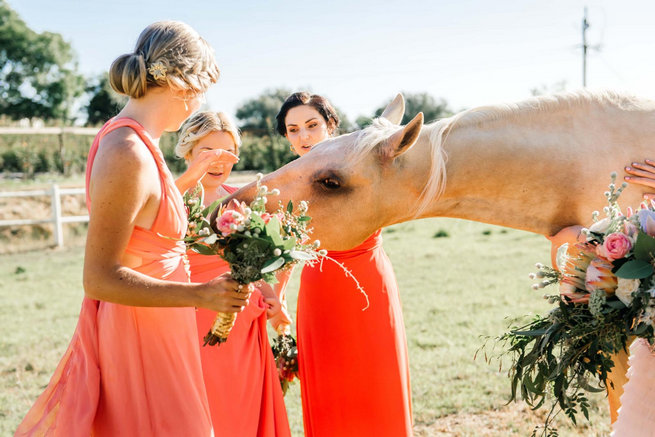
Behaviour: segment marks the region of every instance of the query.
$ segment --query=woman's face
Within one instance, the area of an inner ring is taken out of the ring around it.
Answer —
[[[233,139],[232,135],[225,131],[215,131],[200,139],[193,148],[188,161],[188,165],[192,164],[194,160],[198,158],[202,152],[220,149],[228,151],[237,155],[237,148]],[[227,179],[233,167],[233,163],[227,163],[219,162],[210,165],[205,175],[201,180],[202,185],[207,189],[216,189],[222,185]]]
[[[321,114],[313,107],[309,105],[300,105],[290,109],[287,113],[285,119],[286,132],[286,137],[297,154],[301,156],[310,151],[313,146],[322,141],[328,139],[329,133],[327,123]]]

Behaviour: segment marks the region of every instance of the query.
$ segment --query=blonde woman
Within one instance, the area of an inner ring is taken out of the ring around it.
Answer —
[[[227,341],[219,347],[201,347],[201,364],[214,428],[227,436],[286,437],[290,433],[283,396],[266,330],[267,317],[276,330],[285,330],[291,322],[272,288],[264,284],[251,295],[249,304],[238,316]],[[175,154],[187,161],[188,170],[177,179],[176,183],[180,191],[197,190],[203,194],[202,203],[207,205],[234,192],[237,188],[225,184],[238,154],[241,143],[240,136],[234,124],[224,113],[207,112],[196,113],[182,127]],[[192,282],[205,282],[229,272],[229,267],[220,257],[203,255],[188,251]],[[199,308],[196,313],[199,341],[201,345],[216,316],[216,312],[209,309]]]
[[[184,23],[168,21],[151,24],[140,34],[134,52],[117,57],[110,69],[110,83],[116,91],[129,97],[126,107],[100,130],[89,152],[86,180],[89,221],[83,279],[85,295],[76,331],[46,390],[38,399],[17,430],[16,435],[79,436],[210,436],[213,432],[200,361],[194,307],[235,313],[247,305],[246,296],[237,292],[238,284],[227,275],[205,283],[190,283],[184,260],[185,248],[180,239],[186,232],[187,220],[182,200],[157,144],[163,132],[178,130],[183,121],[200,106],[205,91],[218,79],[219,73],[211,47],[190,27]]]

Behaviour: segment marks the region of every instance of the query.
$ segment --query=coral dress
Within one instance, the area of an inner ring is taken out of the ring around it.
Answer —
[[[266,307],[261,292],[256,289],[252,294],[244,311],[238,314],[227,341],[219,346],[200,347],[201,362],[214,429],[221,431],[217,435],[248,437],[284,437],[291,436],[282,392],[267,333],[267,320]],[[206,282],[229,271],[229,265],[219,257],[203,255],[189,251],[192,282]],[[196,313],[198,332],[201,345],[216,316],[215,312],[207,309],[199,308]],[[224,186],[229,193],[235,192],[236,188]]]
[[[366,309],[366,298],[339,266],[329,260],[324,260],[322,265],[306,266],[303,271],[298,299],[297,324],[299,365],[305,435],[309,437],[326,436],[355,436],[398,437],[412,435],[411,394],[407,348],[399,293],[391,264],[382,247],[381,231],[379,230],[358,246],[348,251],[329,251],[328,256],[340,262],[356,277],[368,296],[371,305]]]
[[[16,435],[83,436],[212,436],[212,425],[203,381],[194,308],[153,308],[127,306],[84,298],[77,327],[70,344],[45,391],[38,399],[17,430]],[[101,130],[94,141],[89,154],[86,179],[88,192],[91,170],[100,140],[107,133],[117,128],[127,126],[134,130],[152,153],[159,171],[162,193],[159,210],[151,229],[135,227],[125,252],[142,258],[142,264],[134,270],[155,278],[188,283],[188,272],[184,263],[185,247],[183,243],[167,237],[180,238],[185,234],[187,221],[182,200],[159,149],[155,146],[146,131],[134,120],[122,118],[109,121]]]
[[[618,412],[618,418],[613,425],[612,437],[655,437],[655,355],[645,339],[635,339],[630,348],[629,369],[627,373],[628,381],[624,386],[624,392],[620,399],[621,406]]]

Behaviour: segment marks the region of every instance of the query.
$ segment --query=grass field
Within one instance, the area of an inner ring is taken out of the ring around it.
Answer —
[[[486,336],[496,336],[506,329],[509,318],[549,308],[539,293],[531,290],[527,274],[534,270],[534,262],[549,262],[549,245],[544,237],[482,224],[449,219],[429,219],[397,225],[384,231],[385,248],[393,263],[401,291],[410,357],[415,431],[417,436],[528,436],[543,415],[533,413],[521,403],[506,405],[509,391],[509,382],[504,371],[500,372],[497,363],[489,365],[480,357],[472,359]],[[0,256],[0,371],[2,375],[0,394],[0,435],[10,435],[48,381],[70,338],[76,322],[82,296],[81,280],[83,248],[79,246],[61,250],[46,250]],[[609,416],[604,396],[593,397],[591,423],[582,422],[575,430],[563,420],[559,435],[609,435]],[[294,385],[287,395],[286,401],[294,437],[303,435],[298,386]],[[290,308],[295,309],[298,276],[297,271],[290,286]]]

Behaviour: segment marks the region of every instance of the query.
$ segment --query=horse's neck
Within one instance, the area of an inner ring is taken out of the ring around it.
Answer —
[[[622,176],[622,167],[632,160],[643,159],[655,144],[655,127],[643,128],[646,114],[624,113],[616,108],[602,111],[584,108],[578,111],[547,113],[526,117],[453,127],[447,134],[444,145],[447,156],[447,182],[444,194],[432,203],[425,216],[446,216],[490,223],[550,235],[567,225],[590,223],[592,211],[601,209],[605,204],[603,192],[607,190],[612,170]],[[632,188],[623,195],[622,204],[637,206],[641,197],[641,190]],[[422,135],[420,146],[422,154],[430,153],[428,135]],[[642,130],[630,129],[642,125]],[[655,125],[650,114],[650,125]]]

